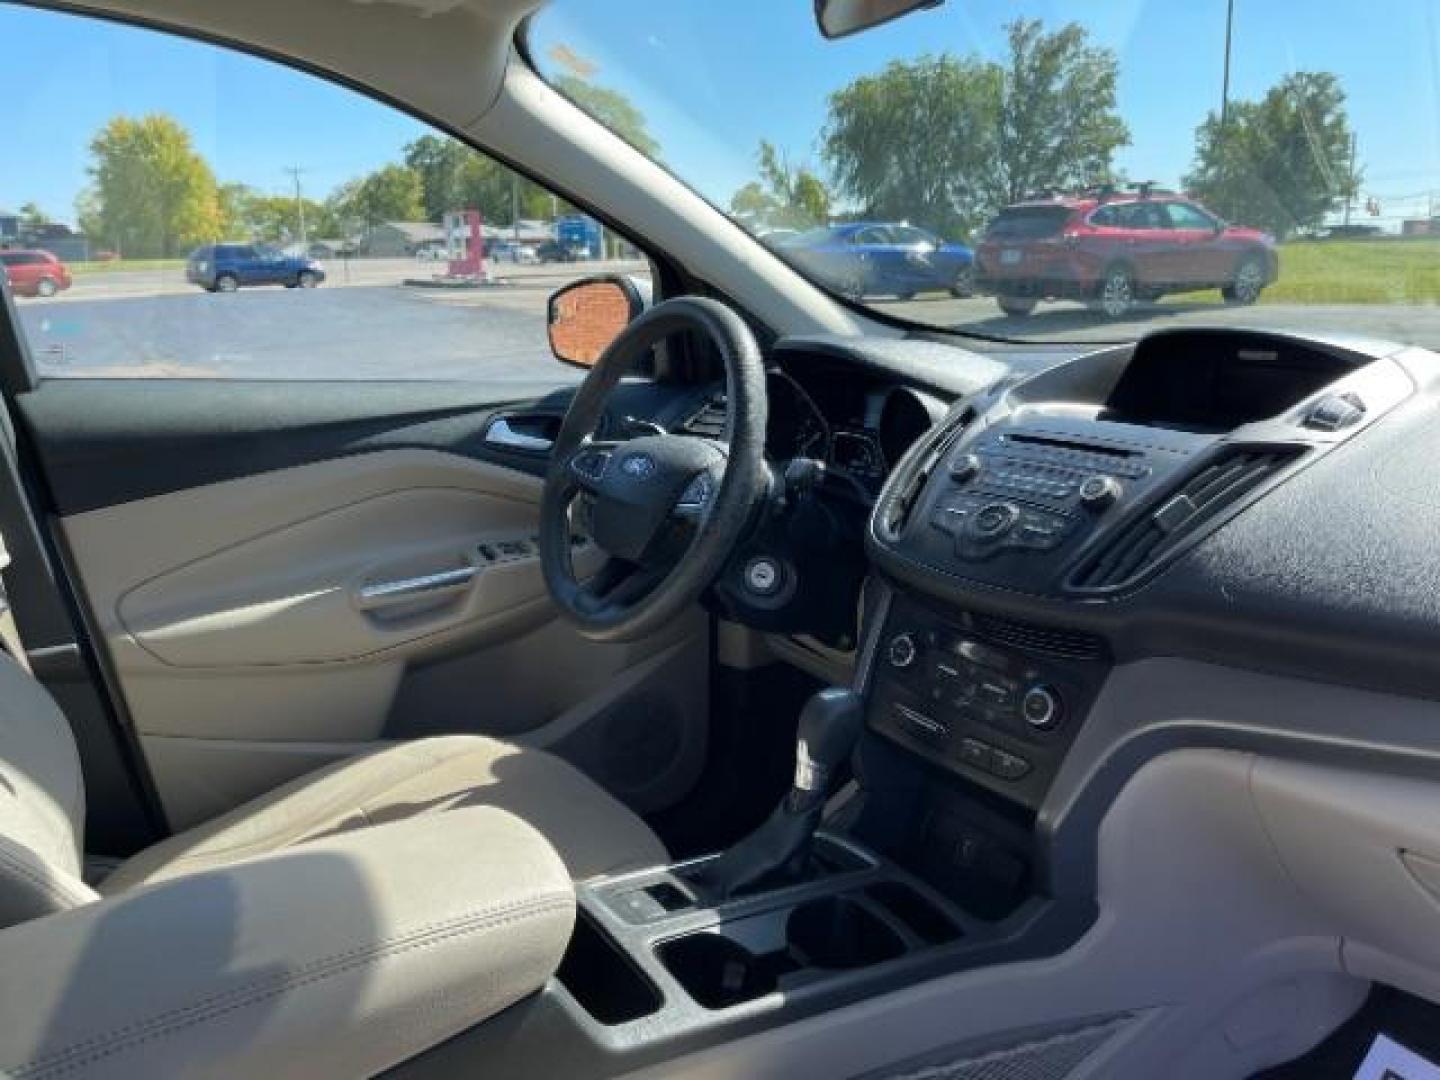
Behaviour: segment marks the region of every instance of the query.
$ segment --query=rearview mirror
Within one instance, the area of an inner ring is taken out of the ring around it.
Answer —
[[[888,22],[914,11],[938,7],[944,0],[814,0],[816,20],[822,35],[827,39],[832,40],[860,32]]]
[[[643,299],[634,282],[620,275],[583,278],[558,290],[549,299],[547,321],[549,343],[553,354],[562,362],[587,369],[593,367],[608,347],[643,309]]]

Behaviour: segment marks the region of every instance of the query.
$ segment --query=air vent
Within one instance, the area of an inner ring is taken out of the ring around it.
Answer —
[[[1076,590],[1110,590],[1134,581],[1186,540],[1234,506],[1301,454],[1300,448],[1237,449],[1199,472],[1160,504],[1121,529],[1103,549],[1077,572],[1071,583]]]
[[[1102,638],[1080,631],[1042,626],[995,616],[972,613],[969,618],[970,626],[975,632],[996,643],[1006,645],[1025,652],[1054,657],[1082,660],[1095,660],[1105,655],[1105,646]]]
[[[728,415],[727,399],[722,395],[718,395],[708,400],[698,411],[683,422],[682,429],[687,433],[706,437],[717,438],[724,436]]]
[[[973,410],[966,409],[936,443],[932,444],[921,463],[903,476],[904,458],[892,475],[892,480],[900,479],[894,490],[882,495],[885,501],[878,518],[883,535],[892,540],[898,538],[909,521],[910,515],[935,469],[946,456],[975,417]],[[924,436],[908,453],[919,452],[914,448],[923,445]]]

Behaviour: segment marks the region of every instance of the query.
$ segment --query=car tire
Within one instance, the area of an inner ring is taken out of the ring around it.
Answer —
[[[38,280],[35,289],[36,296],[43,298],[48,298],[52,297],[57,293],[58,289],[56,282],[52,278],[45,277]]]
[[[1034,310],[1037,305],[1037,299],[1009,296],[998,296],[997,303],[1001,310],[1006,316],[1014,318],[1023,318],[1029,316]]]
[[[974,296],[975,291],[974,278],[974,264],[970,263],[960,268],[957,272],[949,290],[953,298],[966,299]]]
[[[226,274],[218,275],[215,280],[215,291],[226,293],[236,292],[239,287],[238,279],[234,274]]]
[[[1243,257],[1238,265],[1233,282],[1229,285],[1222,287],[1222,296],[1228,303],[1244,306],[1252,305],[1257,302],[1265,286],[1265,272],[1263,262],[1254,255]]]
[[[1133,310],[1137,298],[1134,278],[1129,268],[1123,264],[1114,264],[1105,271],[1100,283],[1095,305],[1103,316],[1112,319],[1122,319]]]
[[[318,286],[319,282],[317,276],[312,272],[307,270],[300,273],[297,278],[296,284],[299,288],[306,289],[312,289]]]

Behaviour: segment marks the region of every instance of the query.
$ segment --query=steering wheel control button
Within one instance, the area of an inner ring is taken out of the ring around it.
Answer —
[[[779,592],[784,582],[783,570],[778,562],[770,556],[757,556],[746,563],[743,572],[744,587],[753,595],[770,598]]]
[[[1097,474],[1089,477],[1081,483],[1078,494],[1082,505],[1093,511],[1101,511],[1115,503],[1123,492],[1123,488],[1116,478],[1107,474]]]
[[[918,656],[918,647],[912,633],[901,633],[896,635],[890,640],[887,651],[888,661],[891,667],[903,670],[913,666]]]
[[[1027,724],[1035,731],[1051,731],[1058,727],[1063,717],[1063,705],[1057,692],[1050,687],[1041,685],[1032,687],[1025,693],[1021,700],[1021,712]]]
[[[1019,509],[1012,504],[995,502],[987,504],[977,511],[971,522],[971,532],[980,539],[993,540],[1000,538],[1012,528],[1020,516]]]
[[[709,473],[700,473],[690,481],[682,493],[676,505],[676,511],[683,515],[697,515],[705,509],[713,493],[714,483]]]
[[[572,471],[581,478],[593,483],[602,480],[608,467],[611,456],[610,451],[588,450],[576,455],[572,460],[571,467]]]
[[[963,484],[975,479],[980,473],[983,467],[982,459],[978,455],[971,453],[959,455],[951,464],[949,470],[951,478],[957,483]]]

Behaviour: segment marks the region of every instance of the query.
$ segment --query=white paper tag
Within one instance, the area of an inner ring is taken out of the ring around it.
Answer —
[[[1383,1034],[1378,1034],[1354,1076],[1354,1080],[1440,1080],[1440,1067],[1412,1052]]]

